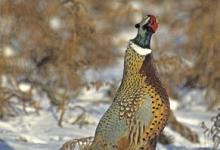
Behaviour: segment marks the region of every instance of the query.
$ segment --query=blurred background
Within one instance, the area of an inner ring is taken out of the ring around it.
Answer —
[[[159,28],[152,40],[152,48],[161,79],[169,94],[173,111],[167,130],[168,134],[160,142],[175,145],[175,149],[186,147],[185,140],[189,141],[192,147],[217,147],[220,142],[220,115],[217,110],[220,105],[220,52],[219,48],[220,38],[220,1],[193,0],[152,0],[144,1],[115,0],[109,1],[89,0],[0,0],[0,111],[0,148],[7,150],[14,149],[31,149],[29,143],[38,145],[32,149],[42,148],[47,149],[58,149],[61,143],[70,138],[92,136],[99,119],[109,105],[121,80],[123,68],[123,55],[129,39],[133,39],[137,32],[134,26],[144,15],[151,14],[158,16]],[[41,133],[37,127],[48,129],[48,125],[52,128],[50,132]],[[173,138],[178,133],[180,141],[175,143]],[[82,127],[82,132],[75,134],[77,129]],[[5,126],[17,126],[20,128],[14,129]],[[48,120],[49,125],[41,124]],[[29,124],[33,118],[35,119],[33,124]],[[166,145],[159,148],[167,149]],[[49,112],[52,116],[46,116]],[[14,135],[15,139],[10,137]]]

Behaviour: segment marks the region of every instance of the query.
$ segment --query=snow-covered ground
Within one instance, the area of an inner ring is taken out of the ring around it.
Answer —
[[[63,128],[59,127],[57,123],[58,114],[55,107],[50,106],[49,104],[45,105],[45,102],[42,110],[40,110],[40,115],[37,115],[32,109],[28,109],[28,114],[19,115],[15,117],[10,118],[6,121],[0,121],[0,150],[38,150],[42,149],[47,150],[54,150],[59,149],[64,142],[69,139],[86,137],[93,136],[95,131],[96,126],[100,118],[110,104],[106,98],[104,93],[108,90],[108,86],[104,86],[97,90],[93,88],[89,90],[83,89],[79,97],[72,100],[68,107],[64,117]],[[212,143],[207,137],[203,135],[202,129],[200,125],[202,121],[209,122],[210,117],[214,115],[214,112],[206,112],[204,106],[198,107],[193,107],[198,105],[198,103],[194,104],[193,100],[197,93],[197,98],[202,93],[199,91],[192,91],[188,93],[187,97],[189,101],[188,103],[191,107],[183,107],[188,104],[178,102],[171,100],[171,106],[174,111],[176,116],[178,120],[192,129],[198,133],[201,142],[198,144],[194,144],[189,141],[185,139],[180,135],[168,127],[165,128],[165,132],[173,137],[173,144],[168,146],[158,145],[157,149],[159,150],[190,149],[198,149],[211,147]],[[78,124],[72,124],[76,119],[78,115],[82,113],[81,107],[85,108],[86,111],[82,120],[85,125],[81,126]],[[104,103],[100,103],[100,99],[106,102]],[[46,99],[42,101],[49,101]],[[204,110],[200,109],[204,107]]]

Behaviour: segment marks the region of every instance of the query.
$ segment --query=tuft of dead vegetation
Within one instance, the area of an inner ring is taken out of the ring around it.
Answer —
[[[220,96],[218,91],[220,90],[220,67],[219,65],[220,61],[219,57],[220,57],[219,45],[220,41],[220,28],[219,30],[220,22],[219,18],[220,16],[220,1],[216,1],[212,3],[206,1],[202,1],[196,0],[189,3],[182,1],[178,1],[169,0],[169,4],[164,4],[164,9],[171,8],[167,11],[161,16],[161,24],[169,28],[169,33],[166,37],[171,40],[165,40],[164,43],[157,46],[158,51],[157,62],[162,79],[166,84],[169,90],[170,95],[174,97],[177,96],[175,89],[184,87],[201,89],[206,91],[206,102],[209,109],[212,109],[220,103]],[[161,3],[163,2],[156,1],[154,3]]]
[[[124,1],[112,1],[112,2],[92,0],[87,1],[81,0],[33,0],[29,1],[21,0],[4,0],[0,2],[0,47],[1,51],[0,60],[0,72],[1,76],[9,77],[14,81],[19,83],[24,81],[30,83],[34,89],[46,93],[52,104],[57,105],[59,110],[61,110],[59,124],[61,125],[66,105],[73,95],[77,95],[80,88],[88,83],[83,80],[84,71],[89,68],[101,68],[112,64],[120,55],[116,48],[118,43],[113,42],[113,39],[122,24],[126,25],[131,20],[132,14],[135,10],[128,6],[124,7]],[[3,104],[7,104],[10,100],[3,92]],[[7,88],[3,86],[1,88]]]
[[[188,31],[189,41],[184,46],[189,54],[192,56],[187,56],[193,60],[194,64],[191,68],[189,68],[186,74],[186,80],[187,80],[186,84],[187,86],[203,88],[207,88],[206,95],[206,101],[210,109],[220,104],[220,92],[219,94],[220,88],[220,57],[219,45],[220,41],[220,30],[219,28],[220,24],[220,20],[216,18],[220,18],[220,1],[215,1],[214,3],[210,3],[206,1],[197,1],[195,5],[191,10],[190,25]]]
[[[211,138],[213,143],[213,150],[217,150],[218,146],[219,148],[220,140],[220,109],[219,107],[217,114],[216,112],[216,116],[214,116],[210,119],[212,123],[212,124],[209,128],[204,121],[203,123],[202,121],[201,127],[202,127],[204,131],[203,133],[207,136]]]

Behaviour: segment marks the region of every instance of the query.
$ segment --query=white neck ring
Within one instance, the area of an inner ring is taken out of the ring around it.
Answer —
[[[139,55],[146,55],[151,53],[153,51],[151,49],[147,48],[143,48],[139,46],[131,41],[129,43],[130,47],[134,49]]]

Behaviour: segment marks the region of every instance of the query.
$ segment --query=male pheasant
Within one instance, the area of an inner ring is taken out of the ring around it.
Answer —
[[[151,35],[155,32],[158,26],[155,16],[148,15],[138,24],[135,26],[139,29],[136,37],[130,41],[125,55],[123,79],[111,106],[106,112],[101,119],[96,130],[94,141],[92,145],[92,149],[97,150],[114,150],[112,149],[124,150],[155,149],[156,145],[156,139],[166,125],[168,119],[169,111],[170,110],[168,96],[159,78],[155,67],[151,49],[150,48]]]
[[[154,63],[154,61],[150,47],[151,36],[154,34],[158,26],[155,16],[147,15],[140,23],[135,25],[138,30],[137,36],[129,42],[124,59],[124,67],[123,78],[120,86],[112,103],[112,104],[102,117],[97,127],[94,139],[92,143],[88,149],[93,150],[154,150],[156,147],[157,138],[164,128],[168,120],[169,112],[170,110],[168,96],[158,76]]]

